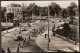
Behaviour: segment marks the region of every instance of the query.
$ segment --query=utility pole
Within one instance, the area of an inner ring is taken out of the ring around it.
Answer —
[[[39,11],[40,17],[40,22],[42,21],[41,18],[41,10]],[[41,27],[42,27],[42,23],[41,22]]]
[[[48,7],[48,43],[47,50],[49,50],[49,39],[50,41],[49,36],[49,5]]]
[[[54,26],[57,27],[55,25],[56,23],[57,14],[55,13],[55,21],[54,21]],[[56,11],[55,11],[56,12]]]
[[[22,5],[22,25],[23,23],[23,14],[24,6],[24,2]]]
[[[32,12],[32,22],[34,22],[34,9]]]
[[[7,22],[7,11],[5,16],[6,18],[6,30],[8,34],[8,30],[7,27],[8,29]]]
[[[23,23],[23,16],[22,18],[22,25]],[[22,12],[22,14],[23,14],[23,13]]]
[[[32,22],[33,20],[33,10],[32,12]]]

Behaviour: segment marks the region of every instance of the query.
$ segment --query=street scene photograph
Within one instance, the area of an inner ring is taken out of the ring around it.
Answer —
[[[1,1],[1,45],[2,53],[7,53],[5,52],[9,53],[16,52],[14,53],[30,52],[80,52],[79,49],[79,11],[78,0],[71,0],[61,1],[57,0],[59,1]]]

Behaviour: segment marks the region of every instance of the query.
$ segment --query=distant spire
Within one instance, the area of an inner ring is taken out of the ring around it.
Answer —
[[[26,2],[25,5],[26,7]]]
[[[24,6],[24,2],[23,1],[22,6]]]

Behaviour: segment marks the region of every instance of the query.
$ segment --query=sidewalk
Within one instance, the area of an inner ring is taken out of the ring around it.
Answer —
[[[40,34],[36,39],[36,41],[37,45],[45,51],[48,52],[56,52],[54,51],[59,50],[67,52],[75,52],[73,51],[74,50],[79,51],[79,46],[75,45],[72,44],[67,41],[64,40],[55,36],[51,36],[52,32],[50,31],[48,32],[50,32],[49,34],[50,36],[49,35],[50,39],[51,42],[49,44],[49,50],[47,50],[48,40],[48,38],[44,38],[46,37],[43,35],[47,34],[48,31],[44,31],[46,32],[42,33],[41,37]],[[72,49],[74,49],[72,51],[71,49]],[[72,48],[70,49],[68,48]]]
[[[5,22],[1,22],[2,27],[3,26],[6,26],[6,23]],[[7,26],[13,26],[13,23],[7,23]]]

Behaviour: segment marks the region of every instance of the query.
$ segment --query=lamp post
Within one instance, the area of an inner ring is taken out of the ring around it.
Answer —
[[[40,18],[40,23],[42,21],[41,16],[41,9],[39,12]],[[40,30],[42,26],[42,22],[41,25]]]
[[[22,25],[23,23],[23,15],[22,17]],[[23,13],[22,12],[22,14],[23,14]]]
[[[24,7],[24,3],[22,3],[22,25],[23,23],[23,16],[24,18],[23,13]]]
[[[5,14],[6,20],[6,30],[8,34],[7,23],[7,12],[5,13],[6,15]]]
[[[49,33],[49,5],[48,7],[48,43],[47,50],[49,50],[49,40],[50,42]]]
[[[32,22],[34,22],[34,11],[32,11]]]

